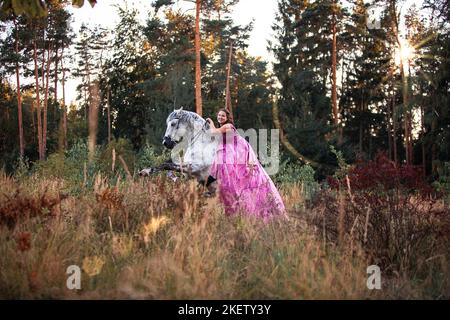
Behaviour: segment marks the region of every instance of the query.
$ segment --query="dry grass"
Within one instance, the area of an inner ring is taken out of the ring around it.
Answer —
[[[254,219],[239,217],[225,217],[216,198],[201,198],[202,190],[193,182],[173,182],[161,176],[145,180],[118,180],[113,183],[107,178],[97,175],[93,188],[84,190],[81,194],[69,196],[60,194],[67,182],[61,179],[38,179],[34,176],[18,181],[0,172],[0,213],[4,214],[15,202],[23,206],[15,208],[15,224],[0,223],[0,298],[37,299],[49,298],[64,299],[331,299],[432,298],[449,297],[448,283],[434,283],[430,278],[416,279],[402,275],[392,276],[384,282],[382,290],[368,290],[366,286],[368,259],[358,245],[334,245],[316,233],[303,217],[309,211],[302,196],[301,185],[285,186],[281,188],[286,205],[291,214],[290,221],[274,221],[265,224]],[[70,290],[66,288],[67,267],[74,264],[82,268],[81,290]],[[448,257],[433,257],[438,262],[428,272],[449,275]],[[25,214],[27,205],[33,207],[34,214]]]

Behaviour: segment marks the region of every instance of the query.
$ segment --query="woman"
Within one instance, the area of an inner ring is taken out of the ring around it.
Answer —
[[[281,197],[274,184],[259,162],[250,144],[242,137],[238,133],[234,125],[229,111],[225,109],[220,109],[217,115],[217,120],[219,124],[218,128],[215,127],[214,123],[210,118],[206,119],[210,126],[211,134],[221,134],[223,137],[219,141],[215,159],[211,168],[210,175],[217,179],[219,196],[221,201],[224,205],[226,215],[233,215],[241,212],[245,214],[261,217],[266,220],[276,215],[285,215],[285,207]]]

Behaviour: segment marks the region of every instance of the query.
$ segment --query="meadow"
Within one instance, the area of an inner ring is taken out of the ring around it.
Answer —
[[[203,187],[192,180],[179,179],[175,182],[163,173],[146,178],[138,178],[132,165],[127,169],[107,163],[113,171],[109,174],[78,159],[80,152],[53,155],[45,162],[35,165],[33,170],[18,167],[15,174],[0,173],[0,299],[448,299],[450,295],[450,280],[448,240],[450,228],[449,209],[444,197],[424,195],[394,187],[388,190],[366,188],[353,182],[355,171],[347,171],[338,187],[318,183],[301,175],[294,179],[293,170],[287,171],[276,180],[289,214],[289,219],[275,219],[267,223],[250,217],[225,215],[217,197],[203,197]],[[374,264],[380,266],[382,274],[382,289],[369,290],[367,286],[367,267]],[[69,290],[66,285],[69,265],[78,265],[82,271],[80,290]]]

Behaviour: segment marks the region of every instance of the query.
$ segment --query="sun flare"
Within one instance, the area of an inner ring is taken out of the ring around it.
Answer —
[[[402,63],[407,63],[407,62],[412,60],[415,54],[415,50],[413,46],[411,46],[406,40],[402,40],[401,43],[400,47],[396,49],[395,54],[395,62],[398,66]]]

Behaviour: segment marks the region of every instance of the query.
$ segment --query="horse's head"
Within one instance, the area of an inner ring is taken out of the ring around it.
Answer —
[[[191,134],[193,127],[193,122],[195,117],[199,117],[194,112],[184,111],[182,107],[181,108],[172,112],[168,117],[166,121],[167,125],[167,128],[163,139],[162,144],[169,149],[173,149],[177,143],[181,142],[183,138],[187,135]]]

